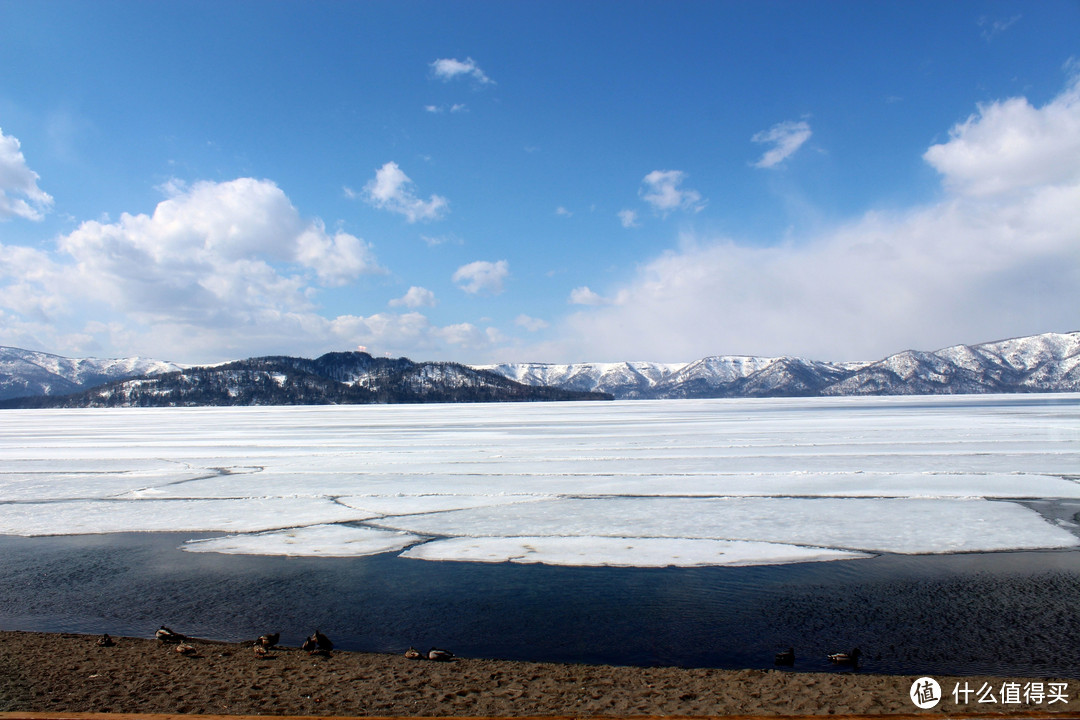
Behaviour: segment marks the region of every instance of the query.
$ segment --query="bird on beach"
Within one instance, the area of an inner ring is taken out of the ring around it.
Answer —
[[[309,652],[309,654],[321,654],[328,655],[334,646],[332,642],[317,629],[311,636],[305,640],[301,647],[302,650]]]
[[[271,649],[276,646],[280,638],[280,633],[273,633],[271,634],[266,634],[262,635],[257,639],[256,644],[261,647],[267,650]]]
[[[165,643],[181,643],[187,639],[183,634],[178,633],[163,625],[155,632],[155,638],[159,641]]]
[[[774,664],[782,666],[793,666],[795,660],[793,648],[790,647],[786,650],[775,654]]]
[[[453,653],[447,650],[433,647],[427,653],[427,659],[434,661],[449,661],[455,657]]]
[[[328,638],[317,630],[316,629],[311,638],[316,642],[318,649],[329,651],[333,650],[334,645]]]
[[[422,657],[420,652],[414,647],[409,647],[404,654],[406,658],[411,659],[419,659]]]
[[[116,645],[115,641],[106,633],[97,641],[97,645],[101,647],[111,647]]]
[[[858,666],[859,659],[862,653],[860,649],[856,647],[851,652],[837,652],[828,655],[828,659],[834,664],[851,665],[853,668]]]
[[[192,645],[184,643],[180,643],[175,647],[175,651],[180,654],[192,656],[197,654],[197,649]]]

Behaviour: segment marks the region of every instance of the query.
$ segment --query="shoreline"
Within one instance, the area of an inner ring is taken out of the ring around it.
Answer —
[[[909,696],[915,675],[870,675],[852,671],[820,672],[561,664],[466,658],[445,662],[406,659],[403,655],[334,651],[328,656],[312,656],[296,648],[276,648],[259,657],[249,644],[191,639],[194,655],[179,654],[175,647],[151,639],[122,637],[111,648],[97,645],[99,636],[0,630],[0,713],[135,713],[146,714],[312,716],[450,716],[493,717],[665,715],[669,716],[910,714],[920,712]],[[1077,713],[1080,709],[1080,678],[1012,678],[981,676],[936,676],[943,699],[932,713]],[[1043,691],[1041,702],[1025,701],[1023,689]],[[977,702],[978,691],[988,685],[995,702]],[[968,702],[957,702],[953,687],[970,688]],[[1017,693],[1017,702],[1004,702],[1003,690]],[[1052,703],[1049,690],[1065,696]]]

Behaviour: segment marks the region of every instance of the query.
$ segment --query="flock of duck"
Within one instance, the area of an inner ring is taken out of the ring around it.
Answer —
[[[162,643],[175,645],[176,652],[187,655],[197,654],[197,649],[188,642],[187,636],[176,632],[163,625],[155,634],[155,638]],[[329,638],[316,629],[314,633],[303,642],[300,649],[314,656],[329,656],[334,646]],[[406,658],[417,660],[425,659],[442,662],[451,660],[456,656],[448,650],[432,647],[425,654],[411,646],[404,654]],[[857,647],[849,652],[835,652],[827,655],[828,660],[834,664],[850,666],[857,670],[862,651]],[[266,656],[279,644],[280,632],[260,636],[253,644],[254,653],[258,656]],[[794,648],[790,648],[775,654],[774,664],[778,666],[794,667],[795,659]],[[97,641],[99,646],[108,647],[116,644],[106,633]]]
[[[163,625],[155,632],[155,638],[161,643],[174,645],[177,653],[188,655],[198,654],[196,647],[188,642],[188,637]],[[329,657],[334,647],[333,641],[316,629],[313,634],[303,642],[300,649],[310,655]],[[424,659],[443,662],[451,660],[456,656],[448,650],[433,647],[423,654],[411,646],[405,653],[405,657],[411,659]],[[252,645],[255,655],[261,657],[268,656],[271,650],[276,647],[280,639],[280,633],[262,634]],[[97,643],[101,646],[111,646],[116,644],[109,635],[105,634]]]
[[[849,652],[839,652],[831,653],[827,655],[828,660],[833,664],[850,666],[856,670],[858,667],[859,659],[862,653],[860,649],[856,647]],[[780,652],[775,655],[774,664],[780,666],[785,666],[790,667],[794,665],[795,659],[794,649],[789,647],[787,650]]]

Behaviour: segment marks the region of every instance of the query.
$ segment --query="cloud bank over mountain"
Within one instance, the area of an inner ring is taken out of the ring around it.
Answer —
[[[1037,109],[1020,97],[982,105],[976,114],[953,127],[947,141],[929,147],[923,158],[939,173],[944,190],[937,202],[909,209],[872,211],[817,235],[764,246],[691,230],[684,233],[679,247],[644,262],[628,283],[576,293],[574,302],[592,306],[567,317],[560,329],[563,338],[534,351],[535,356],[555,359],[644,357],[666,361],[735,349],[756,354],[796,353],[813,357],[875,357],[905,348],[1069,328],[1077,324],[1080,298],[1080,77],[1078,73],[1054,100]],[[600,296],[617,299],[604,305],[594,300]]]

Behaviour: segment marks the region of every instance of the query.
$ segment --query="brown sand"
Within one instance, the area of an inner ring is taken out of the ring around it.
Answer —
[[[324,716],[431,716],[674,715],[687,716],[917,713],[908,693],[915,676],[868,675],[854,672],[800,673],[785,671],[648,668],[532,663],[461,658],[442,663],[382,654],[334,652],[328,657],[314,657],[298,649],[275,649],[266,657],[257,657],[250,645],[192,641],[197,653],[190,657],[178,653],[173,646],[146,639],[117,638],[115,647],[98,647],[98,637],[0,631],[0,712],[82,712]],[[1080,679],[1057,680],[1068,684],[1068,704],[977,704],[973,695],[969,704],[952,702],[953,682],[967,682],[974,690],[989,682],[997,694],[1005,679],[977,677],[955,678],[937,677],[946,699],[931,713],[1080,713]]]

